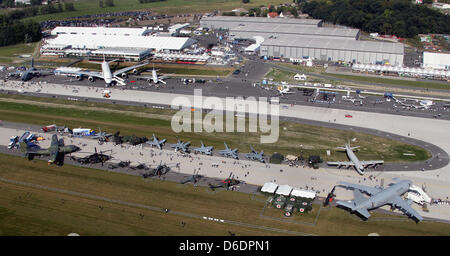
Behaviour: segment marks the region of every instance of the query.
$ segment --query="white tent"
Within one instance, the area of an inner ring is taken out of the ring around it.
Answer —
[[[313,191],[300,189],[294,188],[291,193],[291,196],[293,196],[307,198],[314,199],[316,197],[316,193]]]
[[[276,194],[280,195],[289,196],[293,188],[291,186],[287,185],[280,185],[277,190],[276,193]]]
[[[265,183],[261,189],[261,193],[262,192],[273,194],[276,190],[278,187],[278,185],[274,183],[270,182],[269,183]]]

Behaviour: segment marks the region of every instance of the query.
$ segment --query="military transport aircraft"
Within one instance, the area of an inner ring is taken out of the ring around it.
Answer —
[[[57,163],[55,164],[62,165],[63,163],[64,155],[79,151],[81,149],[74,145],[70,145],[64,146],[63,140],[59,141],[55,133],[52,137],[51,145],[48,149],[34,148],[29,148],[25,142],[20,142],[20,149],[30,161],[36,156],[49,156],[48,164]]]
[[[194,153],[199,153],[208,155],[212,155],[213,146],[205,146],[202,140],[201,143],[201,147],[197,148],[195,148],[193,149]]]
[[[371,216],[368,210],[380,207],[387,204],[390,204],[392,208],[398,208],[410,217],[415,218],[417,222],[423,220],[423,217],[420,215],[410,206],[412,202],[411,200],[406,201],[401,198],[401,196],[410,189],[412,182],[409,180],[400,180],[397,178],[392,179],[397,182],[396,184],[392,183],[385,189],[381,187],[371,187],[343,182],[337,183],[341,186],[352,189],[354,193],[354,200],[350,201],[337,201],[336,203],[351,210],[353,212],[357,212],[367,219]],[[362,193],[366,193],[370,196],[369,198],[365,197]]]
[[[356,156],[353,151],[354,150],[358,148],[359,148],[359,146],[355,147],[351,147],[349,142],[348,144],[345,144],[345,147],[338,147],[338,149],[345,150],[347,155],[350,160],[351,161],[345,162],[327,162],[328,165],[337,165],[340,169],[343,165],[344,166],[348,168],[350,167],[354,167],[359,174],[362,175],[364,174],[364,169],[369,166],[371,166],[376,167],[376,166],[384,163],[384,161],[382,160],[378,160],[360,161]]]
[[[154,133],[153,135],[153,139],[150,141],[145,142],[152,147],[154,147],[154,146],[160,149],[161,151],[162,147],[166,141],[166,139],[159,140],[155,135]]]
[[[226,157],[230,157],[236,159],[238,159],[238,151],[237,147],[236,149],[230,149],[224,141],[225,148],[224,150],[220,150],[219,153],[221,155]]]
[[[177,140],[177,143],[175,144],[171,144],[171,147],[174,148],[175,152],[181,151],[183,153],[189,153],[189,149],[188,148],[190,144],[190,141],[185,143],[181,142],[183,141]]]
[[[250,148],[252,152],[245,154],[245,155],[247,159],[261,161],[259,162],[265,163],[264,152],[262,151],[258,153],[250,144]]]
[[[39,70],[34,67],[34,60],[32,57],[31,62],[31,66],[23,71],[19,70],[15,72],[7,74],[7,77],[15,77],[19,78],[23,81],[27,81],[33,78],[33,77],[37,77],[42,76],[54,74],[54,72],[53,71],[45,70]]]

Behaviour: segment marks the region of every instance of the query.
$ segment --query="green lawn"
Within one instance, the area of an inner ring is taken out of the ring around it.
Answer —
[[[8,63],[8,64],[21,62],[19,63],[28,62],[30,58],[23,59],[18,57],[21,55],[32,55],[38,43],[30,43],[28,44],[19,44],[8,46],[0,47],[0,63]]]
[[[248,4],[243,4],[241,0],[191,0],[187,1],[183,0],[170,0],[152,3],[140,4],[138,0],[114,0],[115,6],[111,7],[100,8],[98,1],[85,0],[82,0],[74,2],[75,11],[43,15],[27,18],[25,19],[32,19],[41,22],[47,20],[51,20],[66,19],[66,18],[92,14],[97,14],[113,12],[120,12],[136,10],[148,10],[162,14],[195,13],[202,13],[217,10],[230,10],[241,7],[248,8],[262,5],[266,6],[270,4],[277,4],[287,2],[284,0],[253,0]]]
[[[321,155],[326,160],[347,160],[346,154],[334,151],[335,147],[342,146],[348,139],[357,138],[357,143],[361,148],[357,155],[362,159],[382,159],[388,162],[409,161],[417,161],[424,160],[430,157],[429,153],[421,148],[390,139],[355,132],[287,122],[280,122],[279,142],[270,144],[260,144],[260,137],[263,133],[240,132],[228,133],[223,132],[203,133],[185,132],[178,134],[171,129],[171,120],[174,110],[160,110],[141,107],[123,106],[101,103],[90,103],[38,98],[7,95],[0,95],[0,117],[4,120],[41,125],[56,124],[71,127],[85,126],[95,129],[99,127],[103,130],[113,132],[120,130],[122,135],[129,135],[133,134],[150,137],[154,133],[163,138],[167,138],[169,142],[176,142],[176,136],[192,141],[192,145],[199,145],[201,140],[215,148],[222,148],[225,140],[230,147],[238,147],[241,152],[249,151],[249,145],[253,145],[258,150],[264,150],[267,156],[275,152],[285,154],[299,155],[302,150],[305,158],[311,155]],[[406,158],[400,156],[411,151],[416,152],[415,156]],[[331,157],[326,157],[326,150],[332,150]],[[17,99],[28,99],[24,101],[17,102]],[[39,105],[39,101],[46,102]]]
[[[383,78],[379,77],[359,76],[352,75],[336,74],[322,72],[321,74],[333,77],[346,79],[363,82],[377,83],[385,85],[394,86],[403,86],[410,87],[425,88],[445,90],[450,90],[450,83],[423,82],[419,81],[415,81],[396,79]]]
[[[48,166],[45,160],[37,160],[29,161],[21,157],[0,154],[0,178],[42,186],[46,188],[0,181],[0,235],[51,235],[64,236],[73,232],[83,236],[96,235],[199,235],[203,236],[212,235],[226,236],[231,232],[239,236],[286,235],[285,233],[263,229],[265,227],[321,235],[355,235],[366,236],[370,233],[375,232],[383,236],[390,235],[404,236],[417,235],[450,235],[450,224],[437,222],[423,221],[418,224],[404,216],[393,216],[375,212],[369,221],[363,221],[344,210],[332,206],[321,210],[316,225],[306,225],[284,222],[284,220],[312,223],[317,213],[317,204],[312,212],[302,215],[296,212],[292,218],[283,217],[280,209],[268,214],[273,215],[274,219],[261,218],[260,214],[265,204],[266,197],[259,195],[252,195],[234,191],[218,190],[212,193],[207,187],[196,187],[155,179],[143,179],[143,177],[73,166],[66,164],[62,167]],[[239,224],[223,223],[205,220],[200,216],[205,216],[237,222]],[[170,208],[170,213],[162,213],[161,208]],[[389,217],[389,221],[376,220],[381,217]],[[57,191],[53,189],[62,189],[69,192]],[[183,214],[171,214],[178,212]]]

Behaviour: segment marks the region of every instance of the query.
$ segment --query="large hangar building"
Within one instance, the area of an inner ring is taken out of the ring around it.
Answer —
[[[400,43],[394,43],[374,41],[364,41],[360,40],[360,31],[356,29],[336,27],[324,27],[321,20],[309,19],[277,18],[251,17],[219,16],[201,18],[200,22],[201,26],[215,29],[229,29],[229,39],[254,39],[256,35],[265,39],[260,45],[259,55],[271,58],[301,59],[306,57],[310,57],[314,59],[328,61],[340,61],[367,64],[375,64],[378,62],[388,63],[391,65],[403,65],[404,53],[404,45]]]
[[[301,59],[306,56],[316,59],[326,61],[342,61],[355,63],[374,64],[378,61],[387,61],[391,65],[399,66],[403,65],[404,49],[403,44],[397,43],[351,40],[335,39],[323,39],[295,36],[282,36],[267,39],[260,45],[260,55],[285,58]]]
[[[228,16],[213,16],[211,17],[203,17],[200,21],[200,26],[209,28],[214,29],[231,29],[236,27],[242,24],[248,25],[252,24],[257,25],[277,25],[281,24],[290,26],[291,25],[299,25],[315,27],[322,27],[322,20],[314,19],[288,19],[276,18],[254,17]]]

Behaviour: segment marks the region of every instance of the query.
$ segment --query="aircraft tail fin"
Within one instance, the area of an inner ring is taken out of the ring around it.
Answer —
[[[360,209],[355,210],[361,215],[367,219],[371,216],[367,209],[360,208]]]
[[[355,208],[355,206],[354,201],[337,201],[336,204],[337,204],[352,210],[353,212]]]

